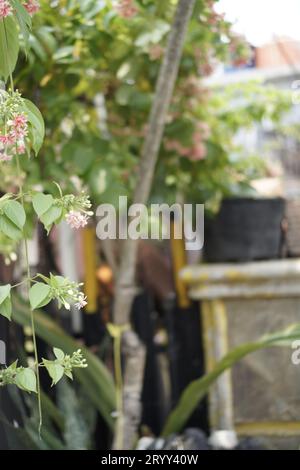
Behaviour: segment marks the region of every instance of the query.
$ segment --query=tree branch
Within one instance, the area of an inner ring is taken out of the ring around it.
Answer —
[[[187,26],[193,10],[195,0],[179,0],[173,24],[171,30],[166,51],[160,71],[156,87],[154,100],[148,123],[148,131],[144,143],[138,170],[138,178],[134,195],[134,203],[146,204],[149,197],[154,176],[155,169],[166,121],[167,114],[173,93],[176,79],[177,78]],[[115,302],[114,315],[115,322],[120,324],[128,322],[131,305],[134,294],[135,273],[137,253],[137,241],[128,239],[124,242],[118,274]]]
[[[164,58],[161,67],[156,87],[154,99],[148,123],[148,129],[143,146],[138,171],[138,177],[134,197],[134,203],[146,204],[149,198],[160,147],[165,127],[167,113],[170,105],[179,68],[187,28],[196,0],[179,0],[169,38]],[[123,404],[124,416],[119,417],[118,420],[114,447],[120,446],[118,436],[120,430],[125,429],[126,433],[122,432],[119,434],[126,437],[123,441],[122,448],[131,448],[134,442],[137,427],[140,421],[141,409],[140,397],[142,388],[145,358],[145,349],[134,332],[130,330],[123,335],[123,345],[125,353],[125,375],[123,391]],[[131,307],[135,294],[135,277],[138,242],[127,239],[122,248],[121,257],[116,286],[114,310],[114,321],[119,324],[129,324]]]

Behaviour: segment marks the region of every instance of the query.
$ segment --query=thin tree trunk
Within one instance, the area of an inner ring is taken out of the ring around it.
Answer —
[[[148,123],[148,128],[143,147],[138,172],[138,178],[134,195],[134,203],[146,204],[149,198],[159,151],[165,126],[167,114],[173,93],[181,58],[187,28],[193,9],[196,0],[179,0],[169,38],[167,47],[158,78],[154,100]],[[134,331],[130,330],[123,334],[123,347],[125,363],[125,372],[123,394],[124,414],[121,425],[125,431],[120,434],[124,435],[122,448],[128,449],[133,446],[135,438],[137,426],[139,422],[141,413],[141,405],[140,401],[143,378],[145,358],[145,350]],[[129,323],[132,303],[136,292],[135,283],[135,277],[138,242],[130,239],[124,241],[121,255],[116,286],[114,312],[114,322],[120,325]],[[114,445],[120,446],[118,438]]]

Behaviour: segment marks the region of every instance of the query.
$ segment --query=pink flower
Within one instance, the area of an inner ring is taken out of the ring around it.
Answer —
[[[133,0],[119,0],[117,5],[116,8],[116,9],[120,16],[122,16],[124,18],[131,18],[137,14],[138,10],[135,6],[133,2]]]
[[[184,156],[188,156],[190,151],[191,150],[187,147],[184,147],[180,142],[174,139],[172,140],[168,140],[165,142],[165,146],[166,150],[171,151],[173,150],[174,151],[178,153],[179,155]]]
[[[27,129],[19,128],[12,128],[10,132],[10,137],[15,141],[19,139],[23,139],[27,134]]]
[[[205,145],[201,142],[200,142],[194,146],[190,155],[190,159],[194,161],[203,160],[205,157],[207,153],[207,149]]]
[[[16,149],[16,153],[19,155],[21,155],[25,154],[26,150],[26,148],[24,142],[20,142],[20,144],[19,142]]]
[[[27,118],[25,114],[23,113],[19,113],[21,114],[16,114],[12,119],[8,121],[8,125],[10,128],[10,134],[12,138],[16,140],[18,139],[22,139],[26,136],[28,131],[27,127]]]
[[[77,229],[85,227],[88,223],[88,216],[81,213],[82,212],[76,211],[70,211],[66,216],[66,220],[69,225],[71,226],[71,228]]]
[[[0,18],[4,18],[12,14],[13,10],[8,0],[0,0]]]
[[[209,125],[205,122],[200,122],[202,121],[198,122],[197,121],[196,127],[203,139],[206,139],[210,137],[211,133],[211,131]]]
[[[160,59],[163,56],[164,50],[162,46],[158,44],[154,44],[156,45],[151,46],[149,50],[149,54],[150,60],[154,60],[153,61]]]
[[[5,153],[0,153],[0,161],[2,162],[6,162],[11,161],[12,157],[12,156]]]
[[[87,304],[87,298],[84,294],[80,293],[78,297],[78,301],[75,303],[75,307],[80,310],[80,309],[84,308]]]
[[[40,6],[39,1],[35,0],[27,0],[23,5],[27,11],[31,16],[38,12],[40,8]]]
[[[15,127],[23,127],[27,126],[27,120],[28,122],[26,115],[22,113],[15,115],[12,121],[12,125]]]
[[[7,135],[0,135],[0,143],[6,146],[8,145],[12,145],[16,142],[15,141],[14,137],[10,134],[5,134]]]

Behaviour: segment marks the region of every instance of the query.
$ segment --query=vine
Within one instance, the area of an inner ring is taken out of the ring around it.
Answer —
[[[83,193],[76,195],[70,194],[64,195],[59,185],[55,183],[59,194],[57,198],[39,191],[24,191],[24,175],[22,171],[22,160],[27,157],[31,158],[32,154],[37,155],[43,143],[45,132],[43,117],[37,107],[30,101],[22,97],[18,90],[14,88],[13,73],[17,60],[20,46],[19,35],[23,38],[24,47],[28,49],[28,42],[31,25],[31,18],[39,9],[39,2],[35,0],[0,0],[0,76],[6,84],[9,80],[10,88],[0,90],[0,165],[15,164],[18,184],[16,189],[0,197],[0,236],[9,239],[14,247],[23,240],[25,254],[26,278],[15,285],[8,284],[0,286],[0,314],[11,321],[12,315],[12,291],[22,284],[27,284],[27,295],[30,306],[31,326],[34,349],[34,367],[19,367],[17,361],[0,371],[0,387],[13,384],[25,391],[37,393],[39,414],[39,432],[41,432],[42,422],[41,391],[39,373],[40,367],[45,367],[54,386],[64,375],[73,380],[73,369],[87,367],[86,361],[83,357],[80,349],[68,356],[59,348],[53,348],[54,360],[43,359],[39,363],[35,328],[34,311],[45,306],[56,298],[59,308],[63,307],[69,310],[73,303],[79,310],[87,304],[87,300],[81,289],[82,285],[63,277],[50,273],[48,277],[38,273],[33,278],[30,269],[27,236],[27,208],[31,205],[36,216],[44,226],[48,234],[54,224],[58,224],[64,219],[72,228],[77,229],[86,225],[92,213],[89,197]]]

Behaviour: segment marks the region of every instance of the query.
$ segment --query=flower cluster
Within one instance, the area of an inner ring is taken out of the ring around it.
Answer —
[[[88,216],[78,211],[75,211],[71,210],[70,212],[66,214],[66,219],[67,223],[71,226],[71,228],[77,229],[85,227],[88,223]]]
[[[205,140],[209,138],[210,134],[210,130],[208,126],[205,122],[199,122],[196,124],[196,128],[193,134],[193,143],[189,156],[190,159],[195,161],[204,159],[205,158],[207,151],[204,141]]]
[[[251,57],[251,50],[247,44],[245,38],[237,36],[231,29],[231,25],[225,18],[225,13],[218,13],[215,8],[216,0],[208,0],[206,7],[202,15],[200,15],[200,22],[209,26],[212,33],[216,33],[229,39],[229,49],[230,55],[229,57],[230,63],[236,67],[243,66],[248,62]],[[213,48],[210,50],[201,50],[202,57],[198,66],[198,73],[202,76],[209,76],[214,70],[216,65],[215,52]]]
[[[236,67],[245,66],[250,60],[253,54],[250,47],[247,43],[245,37],[237,34],[232,33],[230,39],[229,49],[230,53],[231,63]]]
[[[208,24],[212,27],[212,31],[217,32],[218,28],[218,26],[224,22],[225,18],[225,14],[223,13],[217,13],[215,10],[215,6],[216,0],[212,0],[208,2],[208,11],[207,20]]]
[[[27,116],[23,113],[16,113],[7,121],[5,127],[4,132],[0,136],[0,161],[10,161],[14,154],[21,155],[25,153],[26,149],[25,143],[25,139],[28,133],[28,125]]]
[[[0,0],[0,18],[6,18],[7,16],[12,15],[14,11],[9,1],[7,0]],[[26,0],[23,4],[24,7],[31,16],[32,16],[39,11],[40,7],[39,1],[35,0]]]
[[[44,366],[47,370],[49,374],[52,379],[52,385],[57,384],[62,378],[65,375],[72,380],[73,378],[73,368],[85,368],[89,366],[84,359],[80,348],[71,355],[65,354],[61,349],[57,348],[53,348],[53,352],[56,358],[55,360],[51,360],[43,359],[41,366]]]
[[[0,0],[0,18],[5,18],[13,13],[13,10],[8,0]]]
[[[92,205],[88,196],[83,192],[78,196],[72,195],[68,195],[64,196],[58,201],[58,205],[61,205],[65,210],[67,212],[65,218],[67,222],[71,228],[77,229],[85,227],[88,223],[89,217],[93,215],[93,212],[89,210]]]
[[[207,151],[204,141],[208,138],[210,134],[210,130],[207,124],[203,122],[198,122],[195,127],[195,130],[192,136],[192,145],[188,147],[181,144],[182,143],[175,139],[169,139],[165,141],[165,146],[166,150],[171,151],[175,151],[181,156],[186,157],[193,161],[201,160],[205,158]]]
[[[202,84],[199,76],[192,74],[185,78],[185,79],[180,88],[182,92],[185,96],[201,98],[201,97],[203,93],[203,86]]]
[[[203,49],[196,47],[193,52],[194,57],[197,65],[197,72],[199,77],[204,77],[207,76],[211,75],[215,69],[218,63],[218,62],[215,56],[215,52],[213,48],[209,47],[207,47]]]
[[[9,93],[2,91],[0,97],[0,161],[4,162],[12,159],[15,154],[21,155],[26,152],[26,139],[28,135],[28,120],[26,114],[21,110],[22,100],[21,96],[17,91],[15,92]]]
[[[207,0],[206,4],[202,14],[200,16],[200,22],[210,26],[210,30],[212,33],[225,34],[227,35],[230,30],[230,22],[226,21],[224,13],[218,13],[215,8],[216,3],[217,4],[218,0]]]
[[[38,0],[27,0],[23,5],[29,14],[32,16],[39,11],[40,7],[40,4]]]
[[[50,297],[58,300],[59,307],[63,305],[69,311],[72,303],[76,308],[80,309],[84,308],[87,304],[87,297],[80,290],[83,284],[81,283],[77,283],[66,278],[63,278],[59,276],[51,276],[48,282],[51,288],[50,293]]]
[[[87,297],[81,292],[78,294],[77,301],[75,304],[75,307],[80,310],[80,309],[84,308],[87,304]]]
[[[86,363],[86,359],[84,358],[83,357],[81,349],[79,349],[73,353],[72,356],[68,355],[65,355],[62,364],[65,369],[65,373],[72,372],[73,367],[74,368],[84,368],[88,367],[88,364]]]
[[[149,56],[150,60],[155,61],[161,59],[164,53],[164,48],[159,44],[153,44],[155,45],[151,45],[149,49]]]
[[[124,18],[129,19],[135,16],[138,12],[138,10],[134,4],[133,0],[119,0],[116,6],[116,9],[119,15]]]

